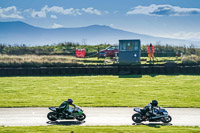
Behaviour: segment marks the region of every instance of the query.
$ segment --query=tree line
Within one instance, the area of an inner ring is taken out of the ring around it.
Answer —
[[[107,44],[91,45],[81,45],[77,43],[67,42],[63,43],[60,43],[52,45],[36,46],[28,46],[24,44],[22,45],[10,45],[0,44],[0,54],[15,55],[31,54],[40,55],[75,55],[75,51],[77,48],[80,49],[85,49],[86,51],[86,56],[88,56],[93,55],[93,56],[97,55],[98,50],[102,50],[112,45],[111,44]],[[169,45],[165,44],[167,45],[155,45],[155,55],[158,57],[171,57],[176,55],[180,56],[182,54],[193,54],[200,55],[200,50],[199,48],[195,48],[192,44],[188,47],[184,46],[173,46]],[[148,45],[142,45],[141,47],[141,51],[142,55],[140,55],[146,58]]]

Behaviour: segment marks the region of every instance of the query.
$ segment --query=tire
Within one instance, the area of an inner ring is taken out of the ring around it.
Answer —
[[[135,114],[133,114],[132,119],[135,123],[141,123],[142,122],[142,118],[141,114],[137,113]]]
[[[52,121],[56,121],[58,118],[57,117],[57,113],[53,112],[49,112],[47,115],[47,118]]]
[[[167,118],[167,119],[163,118],[160,120],[164,123],[168,123],[171,122],[172,118],[169,114]]]
[[[83,121],[86,117],[87,116],[83,113],[79,116],[75,118],[79,121]]]

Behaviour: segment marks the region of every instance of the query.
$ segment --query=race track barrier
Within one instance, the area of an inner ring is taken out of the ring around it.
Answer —
[[[153,74],[157,75],[184,74],[199,75],[200,73],[200,65],[193,65],[189,66],[181,65],[171,65],[173,66],[167,65],[143,65],[129,66],[125,66],[121,65],[123,66],[94,66],[74,67],[39,67],[33,68],[29,67],[25,68],[0,68],[0,76],[45,76],[64,75],[131,75],[129,74],[136,75],[149,75]]]

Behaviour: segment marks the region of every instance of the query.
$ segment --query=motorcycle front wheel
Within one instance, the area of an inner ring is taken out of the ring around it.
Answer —
[[[142,122],[142,118],[141,114],[137,113],[132,116],[132,120],[136,123],[141,123]]]
[[[87,116],[83,113],[75,118],[79,121],[83,121],[86,117]]]
[[[53,112],[49,112],[47,115],[47,118],[52,121],[56,121],[58,118],[57,117],[57,113]]]
[[[172,118],[169,114],[167,118],[162,118],[161,121],[165,123],[167,123],[171,122]]]

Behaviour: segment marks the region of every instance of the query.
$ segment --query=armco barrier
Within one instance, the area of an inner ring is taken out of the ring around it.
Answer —
[[[167,66],[163,65],[157,66],[158,65],[146,66],[142,66],[137,65],[139,66],[95,66],[75,67],[51,67],[31,68],[0,68],[0,76],[43,76],[47,75],[51,76],[56,75],[71,75],[75,74],[80,75],[86,75],[84,74],[91,75],[124,75],[128,74],[141,75],[146,75],[155,74],[159,75],[159,74],[163,75],[172,74],[188,74],[199,75],[200,73],[200,65],[192,66]]]

